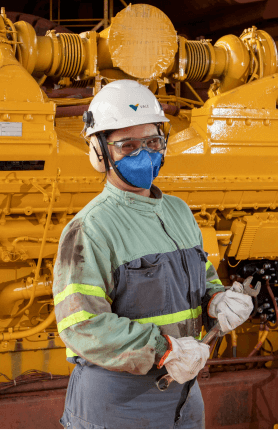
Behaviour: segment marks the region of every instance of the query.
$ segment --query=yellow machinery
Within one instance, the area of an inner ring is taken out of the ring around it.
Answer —
[[[66,116],[63,106],[86,106],[105,83],[115,79],[135,79],[149,87],[169,113],[173,104],[185,106],[177,116],[169,115],[172,125],[165,165],[155,182],[164,193],[178,196],[190,206],[202,231],[205,249],[225,285],[230,285],[233,279],[243,279],[250,275],[263,283],[251,320],[226,337],[217,353],[226,357],[232,356],[232,348],[238,343],[237,354],[243,357],[251,354],[258,341],[267,339],[277,350],[278,249],[278,115],[276,107],[278,92],[277,47],[270,35],[253,27],[244,31],[240,37],[228,34],[212,45],[209,40],[190,41],[178,36],[170,20],[156,7],[141,4],[129,6],[112,19],[111,26],[99,33],[91,31],[80,34],[48,32],[45,36],[37,36],[32,26],[26,22],[11,23],[2,7],[0,19],[0,322],[0,348],[1,372],[12,379],[31,368],[55,374],[69,374],[70,366],[65,359],[65,348],[57,333],[51,292],[53,267],[60,235],[65,225],[92,199],[103,189],[103,177],[90,166],[86,145],[80,136],[83,126],[81,114]],[[168,85],[211,80],[209,99],[204,103],[193,89],[196,98],[191,100],[167,94]],[[42,84],[63,87],[91,87],[91,96],[84,99],[70,98],[49,99],[41,88]],[[275,361],[268,361],[266,366],[275,368]]]

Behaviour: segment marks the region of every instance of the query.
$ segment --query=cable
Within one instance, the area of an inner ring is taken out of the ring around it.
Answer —
[[[218,353],[223,339],[225,338],[223,337],[219,337],[217,340],[217,341],[213,354],[213,358],[217,358],[218,357]]]
[[[261,350],[269,354],[273,354],[274,353],[274,349],[272,344],[270,340],[268,338],[264,339],[267,341],[271,349],[270,351],[262,347],[261,346]]]
[[[228,265],[232,268],[235,268],[237,266],[239,266],[237,265],[243,260],[240,260],[236,263],[238,264],[233,265],[230,264],[229,260],[226,261],[228,261]]]
[[[14,379],[9,378],[8,376],[0,372],[0,376],[2,376],[9,382],[0,383],[0,392],[8,389],[15,386],[41,381],[59,379],[68,378],[68,375],[53,375],[53,374],[49,372],[45,372],[34,369],[31,369],[23,373]]]

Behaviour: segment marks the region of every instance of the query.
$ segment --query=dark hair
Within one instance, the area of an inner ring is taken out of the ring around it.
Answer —
[[[106,139],[107,140],[110,134],[111,134],[116,130],[107,130],[103,131],[103,133]]]

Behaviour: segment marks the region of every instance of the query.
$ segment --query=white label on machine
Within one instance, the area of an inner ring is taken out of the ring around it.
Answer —
[[[22,135],[22,123],[20,122],[0,122],[0,136],[16,136],[21,137]]]

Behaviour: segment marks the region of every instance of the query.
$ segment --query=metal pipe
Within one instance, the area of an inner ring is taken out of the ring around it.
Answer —
[[[204,101],[202,99],[195,90],[190,84],[189,82],[185,82],[185,83],[187,86],[198,100],[203,104],[204,104]]]
[[[62,389],[67,388],[69,378],[68,374],[63,377],[62,375],[61,379],[57,379],[41,381],[27,383],[20,385],[14,386],[8,387],[10,388],[1,389],[1,382],[0,385],[0,396],[6,394],[32,392],[49,390],[58,389]]]
[[[278,354],[276,355],[261,356],[243,357],[231,358],[211,359],[207,360],[207,365],[216,365],[235,364],[250,363],[259,362],[263,362],[274,361],[278,360]]]
[[[23,338],[31,336],[40,332],[42,332],[52,324],[55,320],[55,315],[54,308],[53,310],[49,315],[42,323],[31,329],[23,331],[0,333],[0,341],[6,341],[10,340]]]
[[[50,98],[64,98],[76,96],[82,96],[82,98],[93,97],[92,88],[64,88],[62,89],[53,90],[49,91],[46,91],[46,95]]]
[[[236,331],[234,330],[231,331],[232,345],[232,351],[233,357],[236,357],[237,355],[237,338]]]
[[[8,286],[4,287],[0,294],[0,305],[1,303],[0,312],[0,318],[4,317],[7,318],[12,318],[14,317],[11,313],[15,304],[17,301],[30,299],[32,291],[33,286],[32,282],[27,285],[26,281],[22,280],[18,282],[11,282]],[[35,297],[52,294],[52,281],[47,279],[46,275],[44,275],[39,278],[37,287],[35,293]]]
[[[56,190],[58,186],[58,178],[60,174],[60,169],[58,169],[56,178],[55,179],[52,185],[52,194],[49,205],[47,219],[44,230],[44,232],[40,249],[40,252],[38,262],[36,268],[35,276],[33,286],[32,293],[28,304],[13,317],[17,317],[23,314],[32,304],[34,300],[35,296],[35,292],[39,277],[39,273],[41,266],[43,256],[43,252],[45,245],[47,237],[47,232],[50,224],[55,198]]]
[[[82,116],[84,112],[84,111],[88,110],[89,106],[90,105],[81,105],[77,106],[58,106],[56,109],[56,118],[59,117],[63,117]],[[174,116],[176,116],[179,114],[180,110],[177,106],[162,103],[161,106],[162,104],[163,111],[167,114]]]
[[[113,5],[113,0],[110,0],[109,3],[109,14],[110,24],[111,24],[113,16],[113,8],[114,10]]]
[[[22,237],[18,237],[12,242],[12,246],[14,247],[16,246],[18,242],[23,241],[29,241],[40,242],[44,239],[40,238],[39,238],[24,236],[20,236]],[[46,241],[52,243],[58,243],[59,241],[59,239],[55,238],[47,238]]]
[[[89,106],[90,105],[80,105],[78,106],[61,106],[56,108],[56,118],[67,117],[78,116],[82,116],[84,112],[88,110]]]
[[[104,29],[108,27],[108,0],[104,0]]]
[[[249,357],[253,356],[259,351],[265,340],[266,339],[269,332],[269,328],[266,323],[264,331],[260,337],[259,335],[259,341],[251,352],[248,356]]]
[[[60,0],[58,0],[58,23],[60,26]]]
[[[60,19],[60,22],[76,22],[87,21],[85,22],[90,21],[99,21],[103,19],[101,18],[87,18],[83,19]],[[53,20],[55,22],[59,20]]]
[[[270,280],[266,280],[266,286],[269,294],[272,300],[275,312],[276,318],[276,322],[273,327],[272,325],[271,328],[271,329],[276,328],[278,327],[278,307],[273,293],[270,286],[269,281]]]

